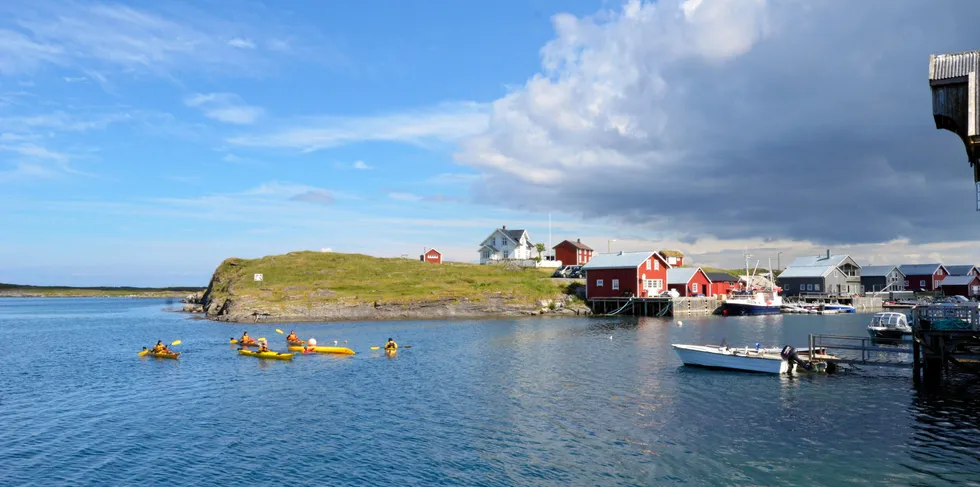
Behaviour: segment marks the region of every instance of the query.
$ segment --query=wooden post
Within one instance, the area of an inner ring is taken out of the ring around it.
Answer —
[[[921,376],[921,366],[920,347],[919,340],[914,331],[913,333],[913,341],[912,345],[913,355],[913,380],[916,385],[920,384]]]

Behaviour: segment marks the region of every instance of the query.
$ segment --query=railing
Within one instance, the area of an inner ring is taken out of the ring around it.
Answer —
[[[887,360],[880,354],[907,355],[913,354],[912,347],[889,347],[877,346],[874,339],[867,337],[836,335],[811,335],[809,337],[809,345],[811,350],[825,349],[829,351],[834,350],[841,350],[851,352],[860,352],[860,357],[842,356],[838,357],[836,361],[852,363],[862,363],[878,365],[905,366],[911,366],[912,362],[901,360]]]

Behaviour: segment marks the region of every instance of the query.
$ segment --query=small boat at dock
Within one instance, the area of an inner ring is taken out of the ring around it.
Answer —
[[[867,328],[870,336],[877,339],[896,340],[900,340],[911,337],[912,329],[909,325],[907,317],[904,313],[892,312],[878,312],[873,316]]]
[[[836,311],[839,313],[856,313],[856,309],[854,306],[837,303],[829,303],[823,305],[822,308],[823,311]]]
[[[799,351],[791,346],[786,346],[781,349],[756,347],[730,348],[726,345],[695,345],[671,344],[674,350],[685,365],[722,369],[778,374],[791,374],[797,372],[823,371],[826,364],[808,361],[802,357],[809,359],[809,351]]]

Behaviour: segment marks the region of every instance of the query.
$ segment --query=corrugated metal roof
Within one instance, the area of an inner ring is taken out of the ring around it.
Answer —
[[[861,268],[861,273],[862,277],[887,277],[892,271],[896,269],[896,266],[890,265],[886,265],[882,266],[865,266]]]
[[[932,263],[930,264],[920,264],[902,265],[898,268],[907,276],[914,275],[927,275],[934,274],[942,264],[936,263]]]
[[[700,268],[701,267],[692,268],[688,268],[672,268],[668,270],[667,277],[667,284],[673,284],[677,285],[686,284],[690,281]]]
[[[944,286],[948,285],[953,286],[963,286],[970,285],[976,278],[976,276],[948,276],[940,282],[939,286]]]
[[[778,277],[779,279],[790,278],[817,278],[826,276],[832,270],[837,266],[831,265],[826,265],[824,266],[803,266],[787,267]]]
[[[827,255],[797,257],[780,275],[779,278],[804,278],[823,277],[847,259],[849,255],[843,254],[841,255],[830,255],[828,259]]]
[[[969,274],[975,267],[974,265],[950,265],[945,267],[951,276],[965,276]]]
[[[980,65],[980,52],[975,50],[957,53],[934,55],[930,56],[930,64],[929,73],[930,81],[934,81],[967,76],[971,72],[979,71]]]
[[[640,252],[629,252],[603,253],[595,255],[588,263],[583,266],[583,270],[609,269],[618,268],[636,268],[645,262],[648,258],[655,253],[652,251],[644,251]]]
[[[705,272],[710,281],[715,282],[738,282],[738,279],[730,274],[723,272]]]

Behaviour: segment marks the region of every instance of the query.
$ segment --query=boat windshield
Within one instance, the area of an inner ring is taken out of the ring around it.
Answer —
[[[873,316],[870,325],[873,326],[879,326],[892,328],[899,327],[903,327],[907,326],[907,321],[904,315],[897,313],[880,313]]]

